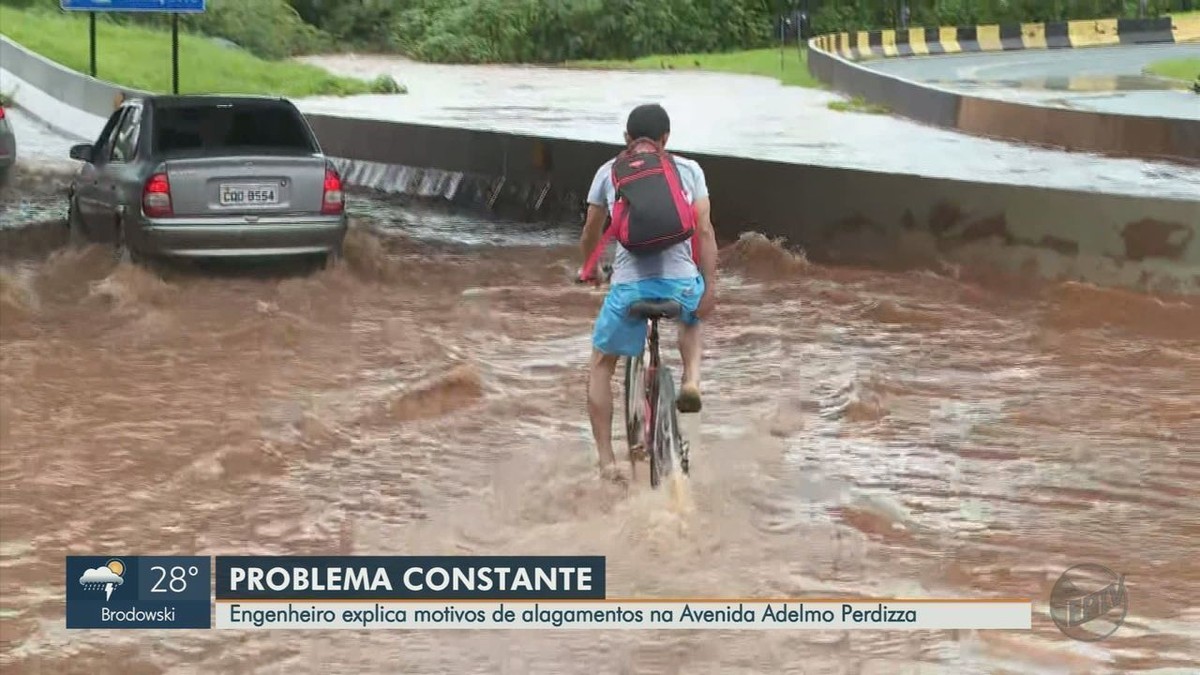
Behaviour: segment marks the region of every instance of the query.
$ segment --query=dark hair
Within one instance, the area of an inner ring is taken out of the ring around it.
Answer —
[[[660,104],[644,104],[633,109],[628,116],[626,131],[631,139],[648,138],[656,141],[660,139],[670,131],[670,119],[666,110]]]

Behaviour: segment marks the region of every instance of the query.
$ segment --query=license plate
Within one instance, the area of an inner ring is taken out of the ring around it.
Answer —
[[[264,205],[277,204],[278,198],[275,185],[263,184],[265,185],[220,185],[219,203],[223,206]]]

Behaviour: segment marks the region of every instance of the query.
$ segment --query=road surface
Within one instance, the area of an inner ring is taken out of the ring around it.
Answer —
[[[671,145],[681,153],[702,152],[769,160],[1007,184],[1187,199],[1200,193],[1200,169],[1167,163],[1066,152],[992,140],[925,125],[894,116],[836,112],[828,104],[845,98],[835,92],[786,86],[766,77],[692,71],[597,71],[511,66],[456,66],[418,63],[390,56],[336,55],[303,58],[339,74],[372,78],[384,72],[409,86],[409,95],[306,99],[297,103],[306,112],[586,140],[620,142],[625,117],[633,106],[650,100],[662,103],[672,115]]]
[[[1185,84],[1142,74],[1149,64],[1163,60],[1200,57],[1200,44],[1173,44],[981,53],[880,60],[864,63],[870,68],[912,80],[934,84],[945,88],[987,97],[1061,107],[1133,115],[1159,116],[1200,120],[1200,97],[1189,90]]]

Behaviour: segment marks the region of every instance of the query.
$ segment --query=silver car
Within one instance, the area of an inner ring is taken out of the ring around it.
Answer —
[[[332,163],[324,156],[307,121],[291,102],[283,99],[239,96],[156,96],[125,101],[110,117],[96,143],[72,146],[69,156],[84,163],[70,187],[68,225],[75,241],[106,241],[115,244],[119,253],[135,260],[146,257],[212,257],[314,254],[329,258],[339,256],[347,227],[342,182]]]
[[[0,102],[0,186],[5,184],[11,169],[16,160],[17,152],[15,135],[4,107]]]

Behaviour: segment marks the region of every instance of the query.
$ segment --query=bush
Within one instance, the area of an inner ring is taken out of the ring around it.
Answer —
[[[385,75],[380,75],[369,84],[369,88],[372,93],[379,94],[407,94],[407,87],[396,82],[391,76]]]
[[[393,23],[394,45],[417,58],[440,62],[555,62],[584,59],[630,59],[649,54],[722,51],[769,45],[773,34],[773,3],[763,0],[660,0],[656,2],[637,0],[470,0],[452,3],[435,0],[416,0],[398,13]]]
[[[403,7],[411,3],[405,0],[290,0],[290,4],[304,21],[335,37],[339,42],[357,47],[384,50],[396,50],[392,26]]]
[[[209,0],[209,8],[204,14],[185,17],[185,21],[190,28],[208,35],[225,38],[263,58],[280,59],[326,48],[330,43],[329,38],[313,26],[305,22],[286,0]]]

